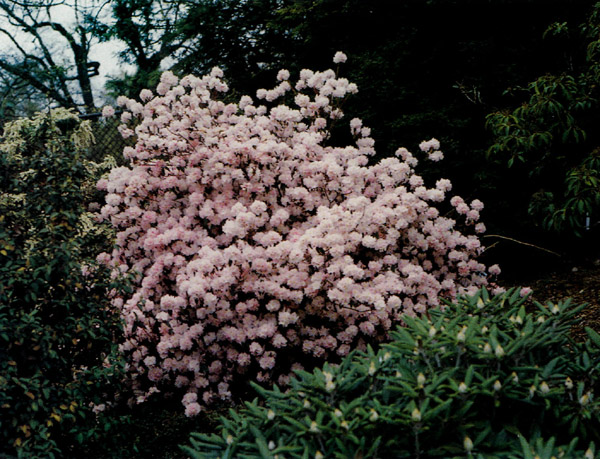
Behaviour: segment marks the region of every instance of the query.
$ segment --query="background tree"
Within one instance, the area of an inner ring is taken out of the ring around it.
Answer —
[[[576,25],[566,22],[554,23],[545,34],[555,47],[564,51],[558,60],[556,71],[538,77],[523,87],[509,88],[507,92],[513,105],[487,115],[487,123],[494,136],[494,142],[489,151],[490,155],[502,158],[512,170],[513,176],[527,177],[522,190],[524,203],[528,203],[529,220],[548,229],[557,231],[562,237],[572,235],[582,236],[600,216],[600,138],[596,129],[600,114],[598,85],[600,81],[600,41],[598,33],[600,25],[600,4],[596,4],[586,20]]]
[[[96,33],[102,40],[119,39],[126,47],[119,55],[122,61],[136,66],[135,72],[110,81],[108,86],[115,95],[137,95],[141,89],[156,86],[161,70],[173,65],[188,49],[186,45],[193,33],[184,33],[191,19],[187,14],[191,3],[184,0],[116,0],[110,2],[112,17],[109,23],[97,20],[95,24]]]
[[[90,61],[90,49],[95,40],[93,25],[98,15],[102,13],[102,4],[95,0],[81,1],[59,0],[26,0],[20,1],[0,0],[0,34],[5,45],[0,56],[0,69],[15,80],[19,80],[23,88],[27,86],[29,93],[44,99],[50,104],[87,112],[96,110],[91,78],[98,74],[99,63]]]

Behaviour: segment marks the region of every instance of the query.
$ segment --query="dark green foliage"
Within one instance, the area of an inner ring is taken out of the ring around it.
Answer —
[[[598,221],[600,205],[600,189],[598,185],[600,170],[599,151],[600,139],[597,128],[600,111],[598,86],[600,82],[600,42],[597,31],[600,24],[600,4],[596,4],[588,14],[587,18],[576,26],[567,22],[553,23],[545,33],[546,39],[565,54],[557,60],[560,64],[554,72],[539,77],[524,87],[510,88],[507,92],[520,104],[516,107],[492,113],[487,116],[487,124],[496,140],[489,150],[490,155],[502,157],[512,167],[528,175],[528,184],[524,187],[529,199],[529,214],[538,220],[547,229],[574,234],[581,236],[586,225],[586,215]]]
[[[406,318],[406,326],[392,333],[392,341],[377,352],[356,353],[343,360],[339,366],[327,366],[312,373],[299,372],[289,391],[283,393],[276,386],[271,390],[255,386],[261,397],[222,418],[220,432],[213,434],[192,434],[191,447],[183,447],[192,457],[251,458],[297,457],[356,458],[360,457],[401,458],[435,457],[526,458],[560,456],[560,450],[568,457],[589,457],[600,434],[600,401],[594,398],[600,388],[600,335],[589,328],[585,342],[575,342],[569,335],[582,307],[574,307],[571,303],[527,305],[517,289],[491,298],[484,289],[476,295],[447,304],[444,311],[433,310],[429,318]]]
[[[110,278],[106,270],[97,266],[92,257],[108,243],[85,209],[93,195],[99,171],[98,166],[85,160],[82,153],[91,140],[89,126],[72,113],[60,108],[47,114],[38,114],[33,120],[21,120],[7,125],[0,152],[0,454],[12,454],[22,457],[80,457],[86,443],[116,427],[114,419],[101,415],[95,417],[91,408],[111,402],[121,378],[123,365],[116,355],[116,343],[121,332],[119,316],[111,309],[108,294],[111,289],[124,286],[122,281]]]

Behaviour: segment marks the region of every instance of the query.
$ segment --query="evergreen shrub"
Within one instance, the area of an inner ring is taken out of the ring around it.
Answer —
[[[427,317],[405,318],[406,326],[393,332],[393,340],[378,350],[356,351],[337,365],[327,365],[312,372],[299,371],[285,393],[276,386],[269,390],[255,384],[260,397],[222,418],[220,430],[212,434],[192,434],[191,445],[183,447],[193,458],[251,458],[417,458],[421,457],[534,458],[568,457],[594,458],[595,442],[600,436],[600,401],[596,398],[600,387],[600,335],[588,327],[586,340],[576,343],[570,333],[583,306],[575,306],[570,302],[527,305],[525,296],[517,288],[493,297],[484,289],[473,296],[461,297],[443,307],[430,310]]]

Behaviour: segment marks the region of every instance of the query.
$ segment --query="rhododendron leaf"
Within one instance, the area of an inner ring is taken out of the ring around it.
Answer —
[[[588,336],[593,343],[598,347],[600,347],[600,335],[596,331],[589,327],[585,327],[585,330]]]

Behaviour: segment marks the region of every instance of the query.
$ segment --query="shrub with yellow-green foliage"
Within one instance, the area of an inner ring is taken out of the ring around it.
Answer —
[[[93,140],[89,125],[67,110],[60,109],[8,124],[0,144],[0,453],[25,457],[75,457],[84,445],[100,432],[111,429],[109,418],[96,417],[109,402],[121,377],[121,364],[116,357],[115,338],[122,332],[119,316],[111,309],[107,298],[111,289],[124,285],[120,279],[111,279],[107,272],[95,264],[94,256],[107,241],[108,233],[96,224],[88,211],[102,167],[86,160],[84,152]]]

